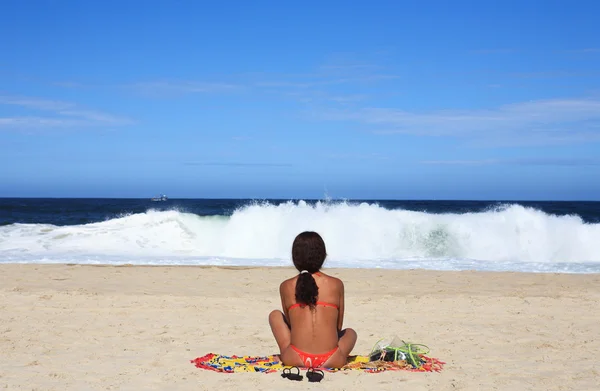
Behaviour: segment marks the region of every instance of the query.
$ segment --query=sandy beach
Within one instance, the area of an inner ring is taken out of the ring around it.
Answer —
[[[222,374],[195,368],[189,360],[208,353],[247,355],[266,355],[276,353],[276,347],[267,324],[268,311],[280,307],[277,284],[295,272],[289,268],[105,266],[6,264],[0,266],[0,389],[15,390],[205,390],[220,387],[227,389],[361,389],[464,390],[600,390],[600,340],[598,336],[600,313],[600,275],[411,271],[368,269],[328,269],[324,270],[344,280],[346,288],[346,327],[353,327],[359,335],[354,354],[367,354],[378,339],[395,335],[407,341],[425,344],[431,349],[430,355],[447,363],[441,373],[386,372],[373,374],[353,371],[326,374],[322,383],[290,382],[275,374],[252,373]]]

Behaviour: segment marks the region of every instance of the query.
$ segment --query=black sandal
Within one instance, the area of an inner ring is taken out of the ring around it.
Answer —
[[[313,368],[309,368],[307,371],[306,376],[309,382],[320,382],[324,377],[324,372],[321,370],[316,370]]]
[[[300,369],[297,367],[294,367],[290,368],[284,368],[281,376],[284,378],[288,378],[289,380],[300,381],[304,378],[303,377],[300,373]],[[291,368],[295,368],[297,371],[297,373],[291,373]]]

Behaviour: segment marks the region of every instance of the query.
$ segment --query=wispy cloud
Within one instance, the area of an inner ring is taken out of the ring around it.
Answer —
[[[379,83],[401,78],[399,76],[391,74],[375,73],[369,74],[361,72],[356,74],[342,74],[320,73],[301,75],[284,75],[270,79],[264,76],[251,84],[251,88],[255,91],[276,95],[305,104],[333,104],[339,106],[347,106],[370,99],[381,93],[374,90],[374,86]]]
[[[431,160],[421,161],[420,164],[437,165],[464,165],[468,166],[491,165],[513,165],[536,166],[600,166],[600,159],[588,158],[527,158],[505,159],[491,159],[469,160]]]
[[[293,74],[281,74],[267,73],[254,76],[250,84],[254,90],[282,96],[303,103],[318,103],[342,105],[349,105],[371,98],[375,93],[374,87],[380,83],[389,82],[401,78],[392,72],[386,72],[385,67],[355,60],[351,61],[339,58],[334,61],[316,67],[307,73]]]
[[[389,156],[379,153],[330,153],[322,155],[324,158],[338,160],[389,160]]]
[[[475,49],[470,51],[470,53],[477,54],[512,54],[521,52],[523,51],[515,48],[484,48],[482,49]],[[600,53],[600,48],[592,47],[588,47],[587,48],[583,48],[564,50],[558,51],[556,52],[563,53]]]
[[[493,109],[453,110],[444,110],[424,112],[418,112],[389,108],[365,108],[357,110],[329,110],[312,113],[319,119],[337,121],[355,121],[370,127],[373,134],[408,134],[426,136],[444,136],[464,138],[475,140],[493,140],[515,144],[524,143],[573,142],[596,141],[600,140],[600,100],[586,99],[556,99],[525,102],[501,106]]]
[[[0,96],[0,105],[18,106],[25,109],[44,112],[48,112],[50,116],[30,115],[24,115],[5,117],[0,117],[0,126],[9,128],[18,129],[72,127],[107,126],[121,126],[133,123],[131,119],[98,111],[81,108],[79,105],[73,103],[55,100],[50,100],[26,97]]]
[[[292,164],[288,163],[266,163],[244,162],[186,162],[183,164],[190,166],[214,166],[237,167],[292,167]]]
[[[42,127],[46,128],[51,127],[61,127],[83,125],[85,121],[70,119],[56,119],[40,117],[0,117],[0,126],[12,128],[25,128]]]
[[[232,136],[231,139],[235,141],[246,141],[251,140],[251,137],[249,136]]]
[[[49,84],[58,87],[74,89],[81,89],[85,88],[96,87],[90,85],[78,82],[70,81],[56,81]]]
[[[348,94],[346,95],[337,95],[329,96],[327,99],[334,102],[341,103],[346,103],[363,101],[367,99],[369,95],[363,94]]]
[[[100,88],[135,94],[149,98],[174,98],[189,95],[207,95],[249,93],[255,96],[260,94],[279,95],[305,103],[317,101],[325,101],[342,105],[363,100],[373,92],[366,93],[360,89],[370,88],[377,83],[400,79],[398,75],[387,72],[380,66],[366,63],[348,62],[337,62],[318,66],[301,73],[287,73],[267,72],[231,74],[219,77],[215,75],[202,79],[182,80],[166,78],[153,80],[144,80],[118,84],[109,84],[103,85],[82,83],[75,81],[57,81],[50,83],[55,86],[72,89],[95,89]]]
[[[57,111],[69,109],[73,107],[74,105],[70,103],[60,101],[40,99],[36,98],[24,97],[0,96],[0,104],[8,105],[12,105],[35,109],[37,110],[52,111]]]
[[[567,52],[574,53],[600,53],[600,48],[583,48],[581,49],[576,49],[570,50]]]
[[[458,165],[473,166],[484,165],[495,164],[500,161],[496,159],[480,159],[478,160],[428,160],[420,161],[419,164],[434,165]]]
[[[510,48],[489,48],[485,49],[479,49],[471,50],[471,53],[478,54],[507,54],[516,53],[517,51],[516,49]]]
[[[536,72],[514,72],[507,75],[514,78],[527,79],[548,79],[571,78],[591,78],[600,76],[600,71],[540,71]]]
[[[311,89],[309,90],[294,90],[286,91],[282,90],[276,92],[287,98],[290,98],[298,102],[305,103],[318,103],[316,102],[332,104],[331,103],[342,106],[352,105],[369,99],[371,95],[365,94],[358,94],[354,93],[342,94],[331,93],[321,90]]]
[[[369,63],[359,63],[351,62],[342,63],[338,63],[322,65],[318,68],[323,71],[343,72],[343,73],[359,71],[369,71],[369,72],[381,70],[382,66],[377,65]]]
[[[146,82],[139,82],[131,84],[125,86],[125,88],[131,89],[139,93],[149,96],[157,96],[159,97],[177,95],[203,93],[221,93],[238,91],[244,87],[238,84],[215,82],[185,81],[150,81]]]
[[[365,83],[376,82],[380,81],[398,79],[400,76],[389,74],[373,74],[368,75],[345,77],[333,77],[315,76],[306,80],[281,80],[283,79],[268,81],[269,80],[255,82],[254,86],[259,87],[282,88],[290,88],[303,89],[344,84]]]

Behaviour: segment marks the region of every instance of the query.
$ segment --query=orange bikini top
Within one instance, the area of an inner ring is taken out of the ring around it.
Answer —
[[[332,307],[338,309],[338,306],[334,304],[325,302],[317,301],[316,305],[319,305],[328,307]],[[294,308],[300,307],[304,307],[307,305],[299,303],[295,303],[288,308],[288,312],[289,311]]]
[[[325,302],[317,301],[316,305],[319,305],[339,309],[337,305],[330,303]],[[288,308],[288,311],[294,308],[300,307],[304,307],[307,305],[299,303],[295,303]],[[315,275],[320,276],[320,273],[316,271]]]

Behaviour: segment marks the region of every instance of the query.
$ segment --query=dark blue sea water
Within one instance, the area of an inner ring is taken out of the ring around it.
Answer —
[[[285,203],[290,200],[213,199],[169,199],[165,202],[156,202],[149,199],[105,199],[83,198],[75,199],[35,198],[0,198],[0,225],[17,223],[67,225],[86,224],[102,221],[126,214],[143,213],[150,209],[161,210],[179,210],[202,216],[220,215],[229,216],[237,209],[249,204],[267,202],[274,205]],[[419,200],[351,200],[351,204],[375,203],[386,209],[401,209],[435,214],[444,213],[473,213],[484,212],[499,206],[516,204],[537,209],[551,215],[579,215],[586,223],[600,223],[600,202],[596,201],[577,202],[565,201],[441,201]],[[305,200],[311,205],[323,200]]]
[[[315,200],[216,200],[170,199],[164,202],[153,202],[148,199],[0,199],[0,262],[144,264],[263,265],[276,266],[289,265],[290,246],[296,234],[304,230],[315,230],[325,238],[328,252],[327,265],[331,267],[418,268],[445,270],[500,270],[583,273],[600,272],[600,202],[447,201],[420,201],[358,200],[349,201]]]

